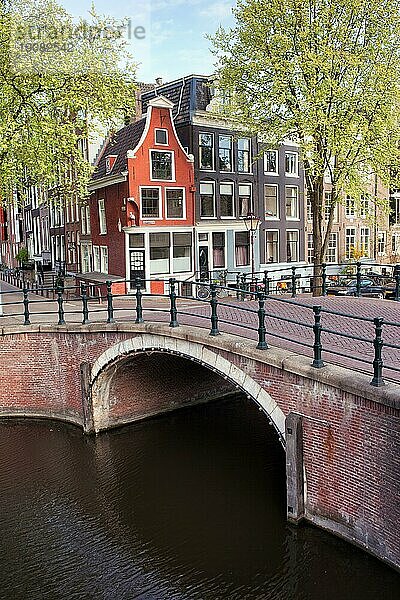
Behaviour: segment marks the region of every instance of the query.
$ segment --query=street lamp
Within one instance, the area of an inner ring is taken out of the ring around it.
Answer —
[[[255,291],[255,262],[254,241],[255,235],[260,225],[261,221],[253,212],[249,212],[247,216],[243,220],[245,224],[247,230],[250,234],[251,260],[251,291]]]

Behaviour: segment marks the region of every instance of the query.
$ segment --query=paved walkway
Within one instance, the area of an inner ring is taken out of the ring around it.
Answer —
[[[314,321],[312,307],[317,304],[322,306],[322,335],[323,359],[329,362],[372,374],[374,326],[372,321],[375,316],[384,318],[383,333],[383,346],[384,374],[386,378],[400,383],[400,304],[394,301],[363,298],[341,297],[326,297],[314,298],[308,295],[296,297],[294,304],[289,296],[279,296],[268,298],[265,303],[266,315],[267,343],[312,357],[313,332],[312,327]],[[235,298],[223,298],[218,308],[219,331],[231,333],[250,339],[257,340],[258,319],[257,314],[258,303],[254,301],[239,301]],[[181,324],[210,328],[210,306],[208,301],[204,302],[197,300],[181,298],[177,303],[179,312],[178,319]],[[0,325],[23,324],[22,292],[1,281],[3,293],[3,315],[0,319]],[[29,294],[30,323],[58,322],[58,306],[55,301]],[[150,321],[169,321],[169,298],[143,297],[144,319]],[[115,317],[116,321],[133,321],[136,317],[135,309],[136,301],[134,296],[127,298],[114,297]],[[80,299],[64,301],[65,319],[67,323],[82,323],[82,304]],[[107,317],[107,302],[100,303],[90,301],[90,322],[105,321]],[[344,337],[334,332],[341,332],[351,337]]]

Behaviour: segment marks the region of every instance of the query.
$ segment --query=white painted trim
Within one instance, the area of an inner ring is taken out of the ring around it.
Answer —
[[[149,148],[149,157],[150,177],[150,181],[159,182],[171,183],[176,182],[175,165],[175,151],[171,149]],[[153,178],[152,173],[152,163],[151,152],[168,153],[172,155],[172,159],[171,163],[172,169],[172,179],[163,179]]]
[[[164,202],[165,216],[165,220],[168,221],[186,220],[187,216],[186,215],[186,188],[183,186],[165,186],[164,191]],[[167,212],[167,190],[182,190],[183,192],[183,216],[179,218],[175,217],[168,217]]]
[[[161,186],[151,185],[141,185],[143,186],[139,186],[139,193],[140,209],[140,213],[139,217],[141,221],[148,220],[155,221],[164,219],[163,218],[162,203],[162,188]],[[142,212],[142,189],[158,189],[159,193],[159,217],[143,217]],[[135,232],[137,230],[136,226],[135,228]]]

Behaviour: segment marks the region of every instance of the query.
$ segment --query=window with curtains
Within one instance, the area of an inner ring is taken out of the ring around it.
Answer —
[[[220,183],[220,213],[221,217],[234,217],[234,210],[233,187],[233,183]]]
[[[298,230],[286,231],[287,253],[287,262],[293,262],[298,261],[299,251],[299,234]]]
[[[299,201],[298,186],[285,186],[286,215],[286,219],[299,219]]]
[[[279,217],[278,185],[268,185],[268,184],[264,186],[264,197],[265,217],[269,219],[278,219]]]
[[[279,232],[276,230],[266,230],[266,263],[272,263],[279,262]]]
[[[213,232],[212,235],[213,259],[213,268],[225,268],[225,232]]]
[[[235,232],[235,262],[237,267],[242,266],[248,266],[250,263],[250,236],[249,232],[245,231],[246,232]]]
[[[298,176],[298,153],[296,152],[285,152],[285,174],[288,176]]]
[[[238,199],[239,205],[239,217],[246,217],[252,210],[252,188],[251,184],[243,183],[244,184],[239,184],[238,189],[239,195]]]
[[[211,217],[211,218],[215,217],[215,207],[214,186],[213,182],[200,182],[200,217],[204,218]]]

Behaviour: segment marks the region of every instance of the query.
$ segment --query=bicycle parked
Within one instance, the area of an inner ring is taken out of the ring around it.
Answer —
[[[211,298],[211,284],[218,285],[216,290],[218,298],[222,298],[228,296],[228,291],[229,290],[225,289],[226,285],[226,281],[227,271],[222,271],[218,274],[218,278],[212,279],[211,283],[204,283],[198,282],[196,286],[196,297],[202,300],[206,300]]]

